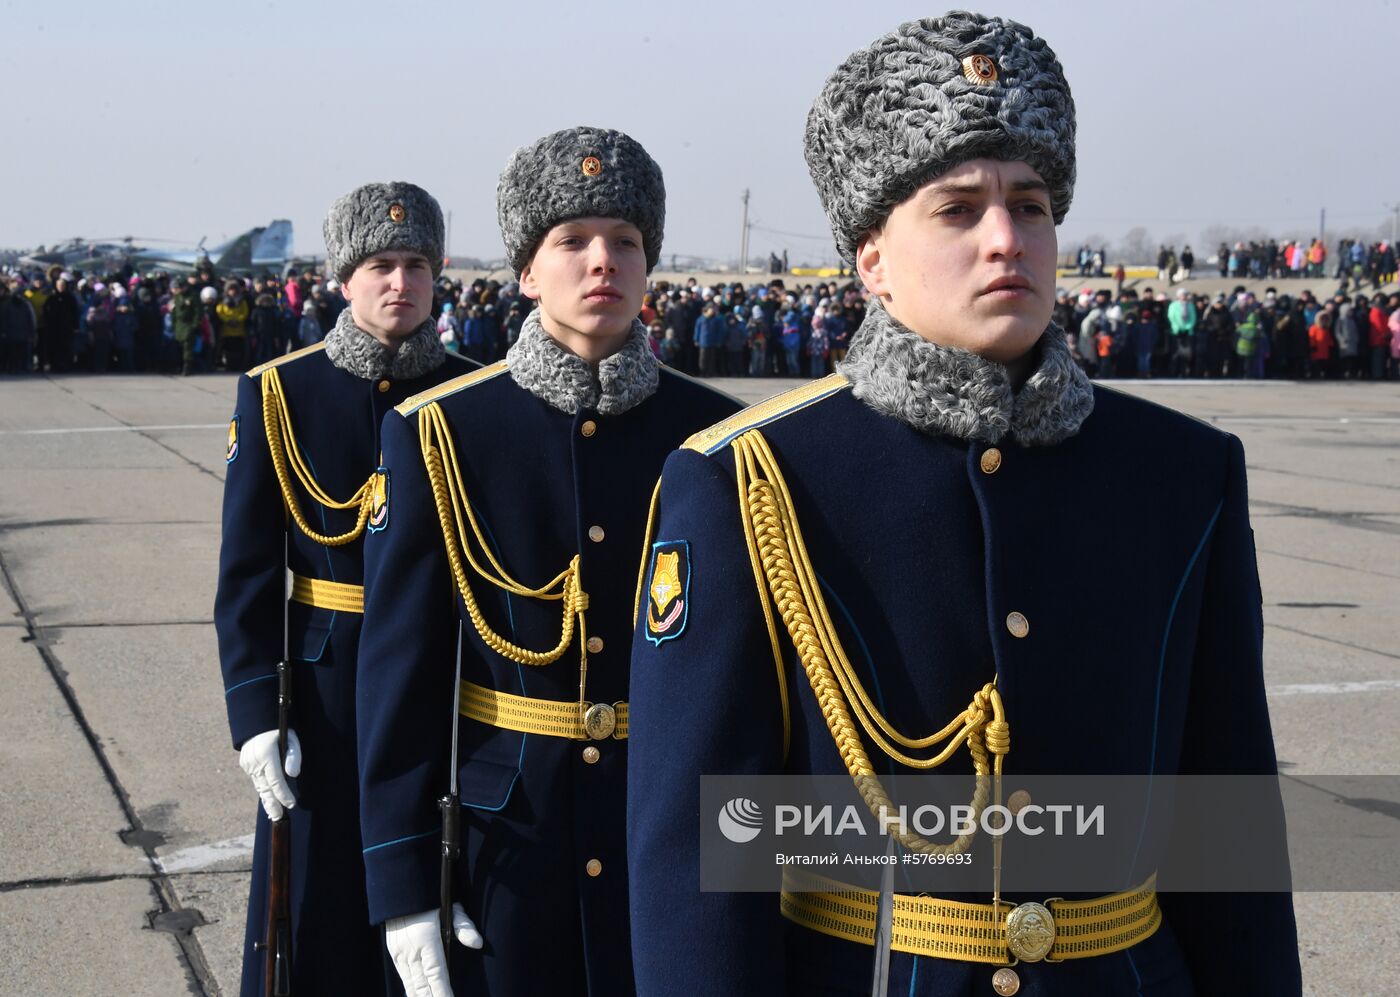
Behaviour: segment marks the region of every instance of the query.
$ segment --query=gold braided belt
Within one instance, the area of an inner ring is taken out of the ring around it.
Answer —
[[[1151,936],[1162,923],[1153,875],[1135,889],[1085,900],[1069,901],[1058,898],[1015,906],[958,902],[921,895],[894,895],[891,949],[905,953],[1005,966],[1020,961],[1057,961],[1098,956],[1126,949]],[[785,868],[780,913],[794,923],[833,937],[872,946],[876,931],[879,894],[800,870]]]
[[[538,734],[580,740],[628,739],[629,708],[626,702],[610,704],[537,699],[497,691],[463,680],[460,685],[459,711],[463,716],[500,728],[531,734]]]
[[[310,578],[293,573],[291,599],[310,606],[348,613],[364,614],[364,589],[361,585]]]
[[[323,490],[316,481],[297,443],[286,398],[277,369],[273,367],[266,370],[260,377],[263,421],[271,459],[287,512],[302,532],[313,541],[327,547],[342,546],[352,542],[363,535],[378,493],[382,501],[384,490],[382,475],[376,470],[345,502],[336,500]],[[319,506],[334,510],[356,509],[356,524],[348,531],[338,535],[321,534],[313,529],[303,513],[293,487],[293,476]]]

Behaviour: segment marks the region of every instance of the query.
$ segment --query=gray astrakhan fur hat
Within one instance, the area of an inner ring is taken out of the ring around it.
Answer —
[[[498,219],[510,265],[518,276],[529,262],[542,237],[555,225],[574,218],[589,217],[619,218],[633,223],[641,233],[649,273],[659,260],[665,221],[665,189],[661,169],[640,144],[620,131],[579,126],[555,132],[515,151],[501,174],[497,191]]]
[[[444,255],[444,218],[438,202],[423,189],[410,182],[368,183],[337,199],[328,211],[323,226],[329,268],[338,281],[344,283],[360,263],[376,253],[387,251],[409,251],[422,253],[429,261],[435,278],[441,274]]]
[[[969,160],[983,157],[1029,163],[1049,186],[1053,219],[1059,225],[1069,208],[1075,180],[1075,108],[1068,84],[1054,52],[1026,26],[1010,20],[955,10],[942,16],[907,22],[847,58],[829,78],[809,111],[804,138],[805,157],[843,259],[851,266],[861,237],[882,225],[892,210],[928,181]]]

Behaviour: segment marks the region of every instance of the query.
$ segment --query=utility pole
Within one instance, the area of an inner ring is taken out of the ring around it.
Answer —
[[[1391,213],[1390,238],[1390,243],[1392,247],[1396,245],[1397,233],[1397,220],[1400,220],[1400,201],[1394,204],[1386,205]]]
[[[452,218],[452,211],[449,208],[446,219],[445,244],[444,246],[445,254],[449,259],[451,256],[451,240]]]
[[[1319,243],[1325,246],[1326,242],[1325,237],[1325,207],[1322,207],[1320,216]]]
[[[749,228],[748,217],[748,206],[750,198],[750,190],[746,187],[741,198],[743,205],[741,240],[740,263],[741,280],[747,269]]]

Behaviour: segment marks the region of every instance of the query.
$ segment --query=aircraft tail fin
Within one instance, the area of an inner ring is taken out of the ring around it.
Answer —
[[[280,265],[290,258],[293,232],[292,223],[284,218],[272,221],[253,241],[250,261],[254,267],[265,265]]]

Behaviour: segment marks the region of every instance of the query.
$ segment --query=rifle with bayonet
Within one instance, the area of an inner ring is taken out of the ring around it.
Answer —
[[[461,661],[463,629],[459,618],[452,703],[449,793],[439,799],[442,822],[439,921],[444,960],[450,965],[452,931],[453,875],[454,864],[459,854],[459,832],[460,800],[458,786],[458,740],[460,708]]]
[[[281,818],[270,822],[269,881],[267,917],[263,947],[265,951],[265,994],[275,997],[291,997],[291,975],[292,953],[290,903],[290,873],[291,853],[289,812],[284,808]],[[279,764],[285,766],[292,695],[288,626],[288,600],[284,591],[283,656],[277,667],[278,685],[278,742]],[[284,533],[284,588],[288,574],[287,553],[287,539]]]

